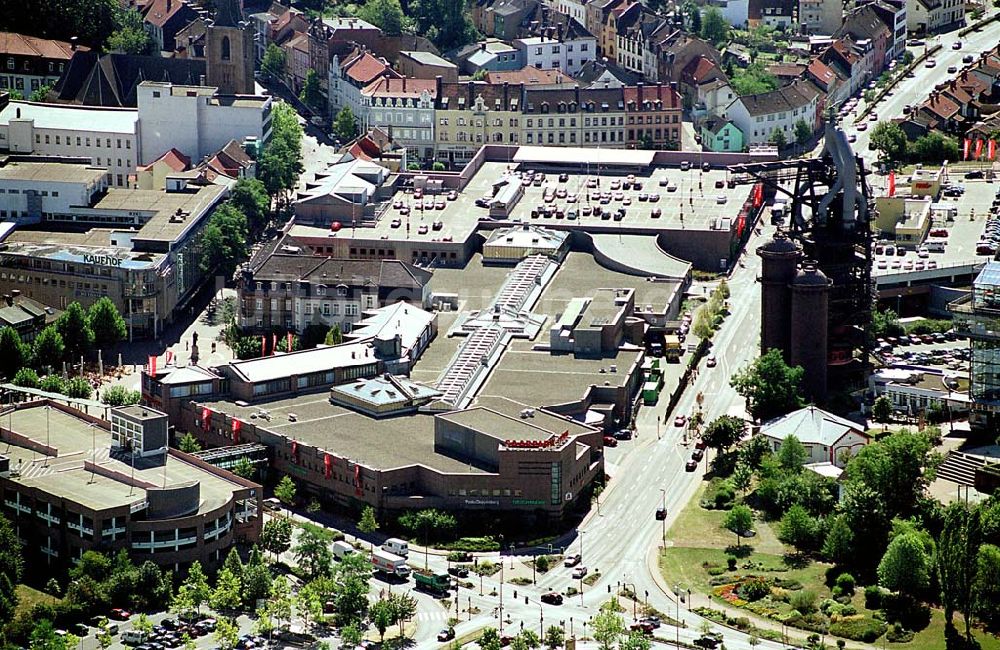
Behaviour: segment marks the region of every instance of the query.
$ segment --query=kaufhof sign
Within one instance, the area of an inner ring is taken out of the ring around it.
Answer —
[[[111,255],[83,254],[83,262],[97,266],[121,267],[123,262],[123,258],[118,258]]]

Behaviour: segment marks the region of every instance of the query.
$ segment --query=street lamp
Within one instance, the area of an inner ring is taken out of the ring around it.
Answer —
[[[585,565],[584,558],[584,549],[583,538],[586,531],[579,531],[580,543],[580,563]]]
[[[665,548],[666,530],[666,511],[665,498],[666,488],[659,488],[662,496],[662,506],[663,512],[662,527],[661,542],[661,546]]]
[[[674,590],[675,596],[675,645],[679,648],[679,633],[680,625],[679,608],[680,596],[679,598],[680,589],[679,584],[675,584]]]

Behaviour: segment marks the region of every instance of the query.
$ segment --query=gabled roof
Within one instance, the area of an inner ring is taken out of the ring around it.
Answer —
[[[357,57],[346,62],[342,66],[342,71],[353,81],[364,86],[368,85],[378,77],[389,73],[394,75],[396,74],[385,59],[378,58],[367,51],[362,51]]]
[[[566,83],[573,83],[574,79],[557,69],[541,69],[530,65],[518,70],[504,71],[495,71],[487,72],[485,80],[488,84],[517,83],[522,83],[526,85],[548,85]]]
[[[887,26],[877,11],[869,5],[864,5],[845,16],[843,24],[834,34],[835,37],[849,35],[857,39],[870,39],[875,40],[891,35],[893,30]]]
[[[241,171],[248,169],[252,166],[254,162],[252,158],[245,152],[237,141],[231,140],[221,149],[205,161],[209,167],[220,172],[231,178],[235,179],[241,177]]]
[[[181,85],[199,85],[201,77],[206,74],[206,61],[198,59],[184,59],[122,54],[100,54],[90,51],[82,51],[78,49],[50,95],[51,101],[110,107],[137,107],[136,86],[143,81],[163,81]]]
[[[155,160],[146,165],[138,166],[137,169],[143,171],[150,169],[157,163],[165,163],[173,172],[182,172],[189,168],[191,163],[190,158],[174,148],[171,148]]]
[[[592,60],[583,65],[576,76],[576,80],[583,85],[587,85],[596,81],[607,73],[616,79],[623,85],[633,85],[641,80],[641,76],[626,69],[612,61],[606,60]]]
[[[815,87],[806,82],[800,80],[768,93],[742,96],[736,100],[742,103],[751,116],[766,115],[797,109],[807,105],[816,98],[819,92]]]
[[[804,444],[818,445],[832,447],[849,432],[868,438],[864,428],[856,423],[813,406],[809,406],[764,423],[761,428],[761,433],[776,440],[783,440],[791,434]]]
[[[650,102],[661,102],[664,109],[682,108],[682,99],[680,94],[670,86],[661,83],[641,86],[626,86],[622,88],[623,96],[626,106],[633,102],[637,103],[641,100],[643,104]],[[640,111],[644,110],[643,106],[637,106],[635,110]]]
[[[928,111],[939,118],[946,120],[956,115],[960,111],[960,106],[952,100],[935,91],[921,106],[920,108]]]
[[[436,97],[436,80],[405,78],[379,77],[361,91],[363,95],[375,97],[407,97],[418,98],[426,91],[432,99]]]
[[[147,5],[144,17],[145,22],[158,27],[162,28],[175,17],[187,17],[188,21],[193,20],[197,17],[197,13],[183,0],[153,0]]]
[[[475,103],[478,97],[482,97],[486,110],[496,110],[498,103],[501,111],[515,110],[519,108],[523,88],[522,84],[502,84],[498,85],[481,82],[467,82],[442,83],[440,93],[437,98],[436,108],[449,110],[470,109]]]
[[[827,88],[836,81],[837,77],[836,73],[828,66],[820,60],[821,59],[817,57],[812,59],[807,69],[807,74],[823,87]]]
[[[51,59],[59,59],[68,61],[73,56],[74,48],[71,43],[52,39],[46,39],[9,32],[0,32],[0,54]],[[90,48],[82,46],[76,46],[78,50],[86,51]]]
[[[703,56],[698,56],[690,61],[682,71],[682,81],[694,86],[719,78],[725,79],[725,75],[715,62]]]
[[[704,121],[702,127],[713,135],[718,135],[727,125],[739,131],[739,127],[729,120],[717,117],[712,117]]]

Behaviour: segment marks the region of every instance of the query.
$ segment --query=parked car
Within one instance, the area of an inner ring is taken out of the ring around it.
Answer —
[[[691,455],[691,459],[697,462],[702,460],[704,456],[704,451],[700,449],[695,449]]]
[[[698,466],[698,462],[693,460],[688,460],[685,465],[685,472],[695,472]]]
[[[980,179],[984,178],[984,172],[981,170],[974,170],[966,173],[964,176],[965,179]]]
[[[612,436],[603,436],[603,442],[605,447],[618,447],[618,440]]]
[[[674,427],[681,427],[685,426],[687,419],[686,415],[677,415],[674,420]]]
[[[563,596],[556,592],[547,592],[540,597],[540,600],[544,603],[552,605],[561,605],[563,602]]]
[[[657,508],[655,515],[655,520],[660,521],[665,520],[667,516],[667,509],[661,506]]]
[[[131,617],[131,613],[127,610],[120,608],[115,608],[110,611],[110,615],[109,617],[115,620],[127,620]]]
[[[437,636],[437,641],[441,642],[445,642],[454,639],[455,635],[454,628],[449,627],[449,628],[440,631]]]
[[[717,364],[717,360],[715,356],[710,356],[707,360],[706,365],[711,368],[712,367],[716,367]]]
[[[581,579],[585,577],[588,573],[587,567],[583,566],[577,566],[573,571],[571,575],[572,579]]]
[[[570,554],[564,557],[564,566],[568,568],[574,567],[579,564],[582,558],[580,554]]]

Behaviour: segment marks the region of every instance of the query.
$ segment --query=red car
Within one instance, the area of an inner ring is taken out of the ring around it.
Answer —
[[[603,440],[604,446],[609,447],[618,447],[618,440],[611,436],[604,436]]]
[[[127,620],[131,617],[131,613],[129,611],[119,608],[113,608],[110,613],[110,618],[116,620]]]
[[[685,472],[695,472],[698,466],[698,462],[693,460],[688,460],[685,466]]]
[[[698,438],[695,444],[695,448],[699,450],[704,450],[707,446],[704,440],[700,438]]]

